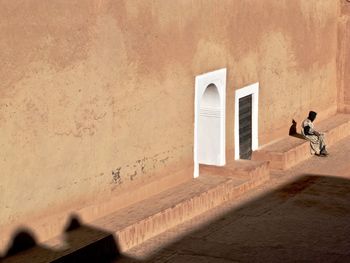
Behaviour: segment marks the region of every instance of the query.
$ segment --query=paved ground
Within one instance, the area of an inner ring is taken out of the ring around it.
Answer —
[[[271,181],[231,202],[217,208],[199,216],[162,234],[132,249],[116,262],[245,262],[350,262],[350,136],[329,149],[331,154],[328,158],[314,157],[284,173],[273,173]]]

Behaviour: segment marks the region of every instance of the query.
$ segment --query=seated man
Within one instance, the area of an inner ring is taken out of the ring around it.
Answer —
[[[317,113],[313,111],[310,111],[309,114],[308,118],[303,121],[301,127],[302,125],[302,130],[301,132],[304,137],[308,140],[310,141],[311,150],[311,154],[314,154],[318,156],[327,156],[328,154],[326,147],[324,136],[324,134],[319,132],[314,129],[314,125],[313,122],[316,118]]]

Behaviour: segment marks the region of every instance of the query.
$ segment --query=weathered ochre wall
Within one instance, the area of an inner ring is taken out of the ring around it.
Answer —
[[[292,118],[299,120],[311,109],[324,113],[323,118],[334,111],[337,99],[336,78],[337,30],[339,9],[335,0],[297,0],[293,1],[259,0],[156,0],[131,1],[127,0],[55,0],[51,1],[29,0],[0,1],[0,60],[2,64],[0,71],[0,225],[16,224],[34,216],[42,216],[88,204],[94,199],[116,197],[124,190],[152,179],[155,173],[164,174],[171,168],[191,165],[193,157],[194,83],[196,75],[226,67],[228,72],[227,85],[227,160],[233,160],[234,138],[234,90],[255,82],[260,82],[259,121],[259,137],[261,145],[288,133]]]
[[[350,113],[350,59],[350,2],[344,0],[340,0],[340,11],[338,31],[338,72],[337,70],[338,78],[338,86],[339,91],[338,98],[338,106],[340,111]]]

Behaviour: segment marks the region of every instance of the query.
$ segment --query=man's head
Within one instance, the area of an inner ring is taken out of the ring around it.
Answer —
[[[312,121],[314,121],[316,118],[317,113],[313,111],[310,111],[308,116],[308,120],[309,119]]]

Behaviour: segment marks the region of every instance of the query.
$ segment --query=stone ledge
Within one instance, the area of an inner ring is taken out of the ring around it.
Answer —
[[[190,182],[180,185],[146,200],[116,212],[93,222],[94,225],[107,231],[114,233],[118,240],[118,244],[121,251],[125,251],[162,232],[221,204],[228,201],[261,184],[269,179],[269,168],[267,162],[242,161],[236,161],[224,167],[210,167],[204,166],[200,168],[200,176]]]
[[[27,228],[35,231],[37,241],[41,243],[51,239],[61,234],[66,222],[72,213],[79,215],[82,221],[86,223],[90,223],[97,219],[141,201],[161,192],[172,188],[175,186],[191,181],[193,176],[193,164],[189,161],[184,161],[181,170],[178,165],[173,165],[148,177],[143,180],[135,183],[132,188],[118,189],[116,194],[93,193],[94,198],[87,200],[82,199],[80,202],[75,201],[71,204],[66,204],[62,207],[54,207],[54,210],[35,215],[30,215],[17,222],[10,224],[0,225],[0,255],[5,253],[6,248],[11,240],[11,236],[19,229],[25,226]]]
[[[73,262],[77,259],[85,259],[97,255],[101,258],[114,256],[113,251],[116,255],[131,248],[160,233],[200,214],[229,201],[269,180],[269,163],[262,161],[253,161],[239,160],[228,164],[224,167],[200,166],[200,177],[185,183],[181,184],[149,198],[100,218],[89,224],[44,242],[33,248],[15,255],[5,260],[4,262],[26,262],[27,258],[31,262]]]
[[[253,160],[270,161],[270,168],[273,170],[286,170],[303,161],[311,157],[309,142],[299,137],[289,136],[266,145],[253,152],[252,158]],[[327,145],[330,146],[342,139],[350,135],[350,114],[336,114],[336,115],[326,120],[316,123],[316,126],[318,130],[325,132]]]

